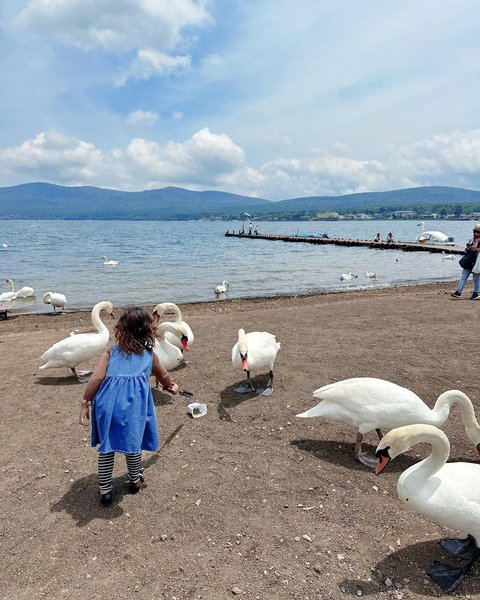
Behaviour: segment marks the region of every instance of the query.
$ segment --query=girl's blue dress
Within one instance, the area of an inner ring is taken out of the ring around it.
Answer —
[[[159,441],[157,419],[150,386],[148,379],[151,373],[153,356],[151,350],[145,349],[142,354],[126,354],[117,346],[112,346],[106,375],[92,402],[92,428],[91,443],[93,447],[98,446],[99,453],[108,453],[114,451],[124,453],[138,453],[143,450],[154,451],[158,449]]]

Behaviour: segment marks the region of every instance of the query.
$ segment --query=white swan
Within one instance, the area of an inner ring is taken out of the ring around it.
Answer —
[[[32,287],[26,286],[24,286],[17,291],[16,290],[14,299],[20,298],[24,298],[35,297],[35,291]],[[6,282],[11,284],[11,290],[14,291],[14,284],[13,280],[7,278]]]
[[[0,295],[0,301],[13,301],[16,297],[16,293],[14,290],[14,285],[12,280],[10,279],[6,279],[6,283],[10,285],[11,290],[9,292],[5,292],[1,294]]]
[[[352,272],[348,272],[350,273],[342,273],[340,276],[340,280],[344,281],[345,280],[350,280],[353,278],[357,278],[358,276],[358,275]]]
[[[66,367],[70,368],[82,383],[86,380],[87,374],[78,372],[75,367],[81,363],[85,362],[101,354],[107,346],[110,336],[109,330],[101,320],[99,315],[102,310],[113,315],[113,307],[111,302],[107,301],[103,301],[96,304],[93,308],[91,314],[92,323],[96,327],[97,332],[72,335],[56,343],[43,354],[42,358],[46,363],[38,368],[42,369]]]
[[[49,304],[53,306],[55,312],[56,312],[56,308],[60,308],[64,309],[67,302],[67,299],[65,295],[57,292],[47,291],[43,296],[43,301],[45,304]]]
[[[165,334],[169,332],[174,335],[180,340],[184,337],[187,337],[185,328],[180,324],[167,321],[158,325],[157,330],[159,337],[155,342],[153,350],[157,355],[163,367],[169,371],[174,369],[184,363],[183,355],[180,349],[171,343],[166,339]]]
[[[7,249],[9,247],[8,243],[4,242],[2,244],[2,248],[5,249]]]
[[[316,406],[296,416],[306,418],[319,416],[331,421],[345,423],[358,429],[355,447],[355,458],[367,466],[373,466],[371,458],[362,453],[362,441],[364,434],[375,429],[380,440],[382,436],[381,428],[390,429],[408,424],[421,423],[434,425],[440,427],[445,423],[449,415],[450,408],[454,405],[459,407],[468,438],[476,445],[480,442],[480,426],[476,420],[472,402],[464,393],[458,390],[447,391],[439,396],[432,410],[414,392],[391,382],[375,378],[361,377],[339,381],[319,388],[312,395],[322,401]]]
[[[215,293],[218,294],[226,293],[229,287],[229,282],[225,280],[223,282],[215,287]]]
[[[416,239],[417,242],[435,244],[445,244],[450,245],[454,244],[454,238],[443,233],[439,231],[424,231],[425,223],[420,221],[417,226],[421,227],[420,233],[418,235]]]
[[[480,501],[479,497],[480,481],[480,465],[462,462],[446,463],[449,456],[450,446],[448,439],[444,433],[432,425],[416,424],[394,429],[385,435],[377,447],[378,464],[375,470],[377,476],[385,467],[389,461],[418,443],[429,443],[432,448],[431,453],[427,458],[405,470],[399,477],[397,485],[398,496],[408,507],[440,524],[470,534],[465,540],[450,539],[442,540],[441,544],[454,558],[467,559],[468,563],[462,568],[455,567],[435,561],[429,574],[440,586],[444,592],[452,592],[457,588],[474,563],[480,556]]]
[[[234,368],[241,369],[247,373],[247,383],[236,387],[234,390],[240,393],[247,393],[255,390],[250,378],[250,372],[269,368],[269,380],[266,388],[256,390],[257,395],[270,396],[273,388],[273,369],[277,353],[280,348],[280,343],[276,342],[276,336],[267,332],[250,332],[246,334],[243,328],[238,330],[238,342],[232,347],[232,363]]]
[[[376,273],[374,272],[366,272],[366,277],[371,278],[376,278]]]
[[[179,348],[183,353],[183,350],[188,350],[194,341],[194,335],[192,330],[188,323],[183,320],[181,310],[176,304],[169,302],[165,302],[155,306],[152,313],[154,318],[157,322],[159,317],[169,311],[173,311],[176,317],[175,322],[183,326],[186,332],[186,339],[179,339],[178,335],[174,334],[169,331],[165,331],[165,339]]]
[[[103,265],[106,266],[115,266],[119,264],[119,261],[115,260],[109,260],[106,256],[102,256],[101,258],[103,261]]]

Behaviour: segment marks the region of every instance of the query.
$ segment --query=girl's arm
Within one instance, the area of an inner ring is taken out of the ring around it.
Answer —
[[[179,388],[166,369],[162,366],[158,357],[154,352],[153,354],[153,360],[152,369],[153,373],[158,381],[162,384],[163,388],[174,394],[178,392]]]
[[[88,383],[81,402],[81,408],[79,422],[81,425],[85,425],[85,420],[90,418],[89,410],[91,402],[105,377],[109,360],[110,353],[107,349],[103,354]]]

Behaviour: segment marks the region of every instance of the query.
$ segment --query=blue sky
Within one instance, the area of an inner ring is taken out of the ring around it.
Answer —
[[[213,189],[273,199],[395,189],[423,185],[447,185],[480,189],[480,4],[477,0],[363,0],[0,0],[0,187],[40,180],[63,185],[88,185],[127,190],[143,190],[171,185],[200,190]]]

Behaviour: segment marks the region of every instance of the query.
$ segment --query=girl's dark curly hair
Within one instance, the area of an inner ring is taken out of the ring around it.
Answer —
[[[139,354],[143,352],[145,348],[153,349],[155,342],[155,337],[154,328],[151,317],[147,311],[142,308],[136,307],[130,307],[125,309],[115,328],[115,336],[120,349],[127,354]]]

